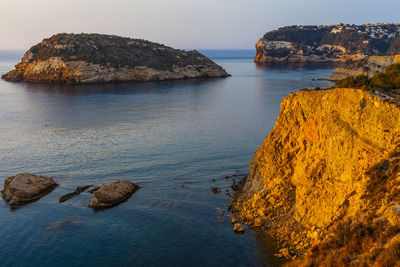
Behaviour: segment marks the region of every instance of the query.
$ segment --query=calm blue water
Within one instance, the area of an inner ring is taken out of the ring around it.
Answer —
[[[55,191],[38,201],[12,212],[4,201],[0,200],[0,266],[124,266],[139,265],[162,266],[239,266],[268,265],[275,260],[269,256],[273,251],[256,237],[256,233],[248,230],[244,235],[233,234],[229,216],[224,216],[229,200],[224,191],[230,188],[231,180],[223,178],[228,175],[248,173],[248,164],[257,148],[274,125],[282,98],[301,87],[329,85],[325,82],[310,79],[329,76],[331,69],[271,69],[256,65],[252,61],[253,51],[203,51],[233,75],[229,78],[219,79],[166,82],[79,86],[42,85],[0,82],[0,187],[6,177],[24,171],[53,176],[60,185]],[[128,201],[114,208],[95,213],[86,206],[91,196],[87,192],[62,204],[57,203],[60,196],[74,190],[76,186],[105,183],[121,179],[129,180],[142,186]],[[21,51],[0,51],[0,73],[4,73],[20,60]],[[43,230],[55,222],[67,220],[73,216],[78,216],[75,223],[50,231]],[[211,187],[222,187],[222,194],[212,194]]]

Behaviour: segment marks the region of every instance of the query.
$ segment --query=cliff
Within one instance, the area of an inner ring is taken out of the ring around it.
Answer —
[[[329,80],[335,81],[340,80],[349,76],[356,76],[364,74],[368,76],[372,76],[376,73],[384,72],[385,69],[392,64],[400,63],[400,55],[389,55],[385,56],[370,56],[360,60],[354,62],[350,62],[346,64],[346,65],[342,67],[336,68],[329,78]]]
[[[265,34],[256,44],[256,55],[253,61],[263,63],[340,63],[358,60],[370,55],[385,54],[394,54],[400,52],[400,24],[350,25],[338,24],[326,26],[293,26],[283,27]]]
[[[206,57],[196,51],[188,52],[171,48],[160,44],[138,39],[125,38],[112,35],[90,34],[57,34],[30,48],[23,57],[20,63],[16,65],[14,69],[1,77],[6,80],[11,81],[38,82],[79,84],[90,83],[140,81],[149,81],[170,80],[192,78],[225,77],[229,74],[222,68]]]
[[[252,227],[259,227],[276,240],[280,251],[277,255],[292,259],[302,255],[293,266],[318,266],[324,263],[346,265],[393,260],[400,262],[399,256],[387,257],[393,248],[400,247],[400,109],[395,104],[362,90],[350,89],[330,89],[328,90],[300,91],[285,98],[281,105],[281,110],[275,126],[256,152],[250,164],[251,170],[242,190],[236,194],[230,206],[233,216]]]

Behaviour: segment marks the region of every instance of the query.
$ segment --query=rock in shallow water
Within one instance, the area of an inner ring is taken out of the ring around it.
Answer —
[[[245,229],[243,225],[239,223],[235,223],[234,226],[233,231],[236,233],[244,233]]]
[[[80,194],[87,189],[91,187],[91,185],[88,185],[80,187],[79,186],[76,188],[74,192],[66,194],[60,197],[59,200],[60,203],[70,199]]]
[[[94,199],[90,202],[89,207],[96,209],[109,208],[114,206],[126,200],[136,191],[140,188],[140,187],[128,181],[121,180],[119,181],[115,181],[110,184],[101,184],[99,188],[91,193],[94,194]]]
[[[45,195],[51,192],[57,185],[52,178],[46,176],[27,173],[20,173],[15,176],[13,176],[6,178],[4,183],[3,198],[7,201],[9,205],[14,206],[22,205],[39,199]]]

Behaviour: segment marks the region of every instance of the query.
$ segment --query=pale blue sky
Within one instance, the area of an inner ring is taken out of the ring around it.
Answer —
[[[357,24],[381,22],[400,22],[400,0],[394,0],[249,0],[243,1],[233,0],[73,0],[0,0],[0,49],[25,49],[56,33],[63,32],[91,32],[104,33],[146,39],[179,48],[191,49],[228,48],[253,48],[256,41],[266,32],[281,26],[299,24],[321,24],[352,23]]]

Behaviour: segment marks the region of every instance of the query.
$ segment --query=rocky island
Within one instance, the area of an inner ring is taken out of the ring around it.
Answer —
[[[275,255],[295,261],[287,263],[292,266],[394,266],[400,262],[399,250],[400,246],[400,111],[398,90],[391,90],[391,98],[384,92],[347,88],[335,88],[326,90],[304,90],[291,94],[282,101],[280,114],[274,127],[255,154],[250,164],[251,171],[240,192],[236,194],[230,208],[235,218],[253,227],[258,227],[277,241],[279,252]]]
[[[179,50],[163,45],[139,39],[126,38],[112,35],[90,34],[71,34],[61,33],[53,36],[30,48],[23,57],[20,63],[16,65],[15,69],[2,76],[3,80],[18,82],[36,82],[78,84],[138,81],[151,81],[170,80],[194,78],[225,77],[230,75],[224,69],[197,51],[188,51]]]
[[[395,54],[400,53],[400,24],[394,24],[383,23],[379,24],[352,25],[346,24],[311,26],[291,26],[283,27],[265,34],[256,44],[256,55],[254,59],[255,62],[266,63],[339,63],[355,61],[371,55],[386,54]]]

